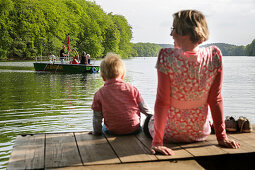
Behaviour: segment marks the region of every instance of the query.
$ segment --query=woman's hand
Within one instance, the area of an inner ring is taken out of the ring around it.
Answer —
[[[169,148],[168,148],[164,146],[152,146],[151,148],[151,152],[154,154],[158,153],[156,152],[164,154],[165,155],[174,155],[174,151]]]
[[[240,144],[237,142],[233,140],[229,139],[224,139],[219,141],[218,140],[219,145],[229,148],[233,148],[236,149],[240,148]]]

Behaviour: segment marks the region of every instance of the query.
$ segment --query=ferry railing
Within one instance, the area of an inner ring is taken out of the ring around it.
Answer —
[[[37,56],[35,57],[35,61],[36,63],[40,62],[52,64],[59,64],[61,63],[60,58],[59,56],[56,56],[55,59],[49,56]],[[69,64],[73,57],[67,56],[66,55],[64,62],[64,64]],[[96,61],[97,61],[96,58],[90,58],[90,65],[95,65]]]
[[[36,64],[38,62],[48,62],[52,64],[54,63],[58,63],[58,64],[62,62],[60,62],[60,58],[59,56],[55,56],[55,58],[54,58],[50,56],[36,56],[35,59]],[[64,64],[69,64],[71,60],[70,61],[70,56],[66,56],[64,59]]]

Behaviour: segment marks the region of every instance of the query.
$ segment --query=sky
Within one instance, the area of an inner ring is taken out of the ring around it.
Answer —
[[[255,37],[255,0],[95,0],[96,4],[100,5],[105,12],[124,16],[132,28],[133,33],[133,37],[131,41],[135,43],[140,42],[147,42],[161,44],[173,44],[173,40],[170,34],[170,30],[173,20],[172,14],[180,10],[187,9],[195,9],[200,11],[205,15],[209,29],[210,35],[209,40],[204,43],[226,43],[236,45],[245,45],[250,44]]]

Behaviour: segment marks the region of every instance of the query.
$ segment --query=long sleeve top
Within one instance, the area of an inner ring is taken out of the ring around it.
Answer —
[[[93,114],[93,128],[94,134],[100,134],[102,127],[102,119],[104,119],[104,123],[107,129],[114,134],[128,134],[136,131],[140,126],[140,112],[144,113],[145,115],[153,113],[146,104],[140,94],[138,90],[133,86],[124,82],[123,80],[119,79],[112,79],[106,81],[103,87],[98,90],[95,94],[92,106]]]
[[[210,127],[208,117],[208,105],[210,107],[216,134],[218,140],[226,139],[226,134],[224,121],[222,97],[221,93],[223,73],[222,64],[222,56],[220,51],[216,46],[206,48],[202,48],[195,54],[186,53],[179,49],[163,49],[160,51],[157,63],[158,82],[157,94],[154,111],[154,127],[149,129],[153,137],[153,146],[159,145],[163,145],[163,139],[172,142],[188,142],[205,140],[205,139],[210,133]]]

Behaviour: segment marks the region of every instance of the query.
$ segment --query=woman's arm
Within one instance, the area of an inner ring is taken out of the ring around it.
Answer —
[[[163,146],[163,142],[164,132],[166,124],[169,106],[170,106],[170,80],[169,76],[165,74],[158,70],[157,72],[158,74],[158,83],[156,100],[154,110],[155,114],[154,115],[154,134],[152,143],[152,147],[151,149],[153,154],[157,153],[155,152],[160,152],[166,155],[172,155],[174,154],[172,150],[168,148]]]
[[[210,107],[213,120],[214,127],[216,136],[219,144],[220,145],[231,148],[239,148],[240,146],[241,145],[237,142],[236,142],[233,140],[228,139],[227,136],[225,128],[224,116],[223,101],[221,93],[223,77],[223,70],[221,69],[220,71],[219,69],[216,77],[212,85],[208,98],[208,103]]]

